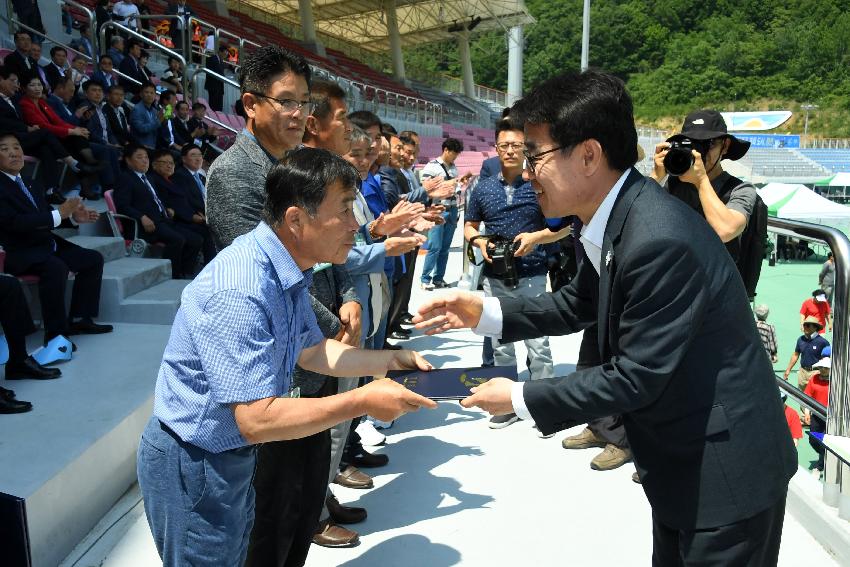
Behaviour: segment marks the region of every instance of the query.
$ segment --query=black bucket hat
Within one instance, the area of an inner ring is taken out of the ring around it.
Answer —
[[[667,141],[677,140],[684,138],[695,140],[710,140],[720,138],[729,138],[731,142],[729,149],[722,159],[737,160],[744,156],[750,147],[750,142],[738,138],[728,133],[727,126],[721,114],[713,110],[700,110],[691,113],[685,119],[680,134],[670,137]]]

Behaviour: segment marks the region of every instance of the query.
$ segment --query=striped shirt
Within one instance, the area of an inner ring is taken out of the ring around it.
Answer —
[[[773,356],[777,355],[777,347],[775,329],[773,325],[763,321],[757,320],[756,325],[763,345],[768,355]]]
[[[249,445],[238,430],[231,404],[285,395],[290,389],[291,375],[301,351],[322,341],[323,337],[310,304],[307,291],[312,279],[312,270],[301,271],[272,229],[261,222],[254,230],[238,238],[224,250],[185,288],[160,368],[155,392],[154,415],[185,441],[208,451],[216,453]]]

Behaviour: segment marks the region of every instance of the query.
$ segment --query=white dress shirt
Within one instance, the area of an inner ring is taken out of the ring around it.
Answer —
[[[585,253],[598,275],[600,271],[601,253],[604,235],[613,206],[626,179],[631,172],[631,168],[626,170],[614,185],[598,208],[589,222],[582,227],[580,239],[585,249]],[[476,334],[500,338],[503,325],[503,317],[499,300],[495,297],[486,297],[483,301],[483,308],[479,323],[473,330]],[[534,420],[525,403],[523,392],[524,382],[518,382],[513,385],[511,397],[514,413],[520,418],[526,420]]]

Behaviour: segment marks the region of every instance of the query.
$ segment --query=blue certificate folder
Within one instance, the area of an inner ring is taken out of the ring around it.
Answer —
[[[465,398],[471,394],[470,389],[487,381],[492,378],[502,377],[517,381],[517,366],[484,367],[452,368],[436,369],[428,372],[405,370],[388,372],[387,377],[403,385],[409,389],[425,397],[435,400],[457,400]]]

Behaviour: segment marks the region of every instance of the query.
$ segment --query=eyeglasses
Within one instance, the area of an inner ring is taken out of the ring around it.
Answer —
[[[152,163],[166,166],[175,167],[175,163],[173,161],[169,160],[156,160]]]
[[[563,146],[559,146],[531,155],[524,149],[524,156],[527,162],[529,170],[536,175],[536,167],[540,161],[540,158],[548,154],[550,154],[556,151],[563,149]]]
[[[517,143],[519,142],[513,143],[506,142],[504,143],[495,144],[495,146],[498,150],[503,152],[509,149],[516,151],[520,151],[524,152],[526,147],[524,143]]]
[[[311,101],[300,101],[292,99],[279,99],[260,93],[252,91],[248,91],[248,93],[278,103],[283,111],[290,114],[295,113],[297,110],[302,109],[304,114],[310,115],[315,104]]]

